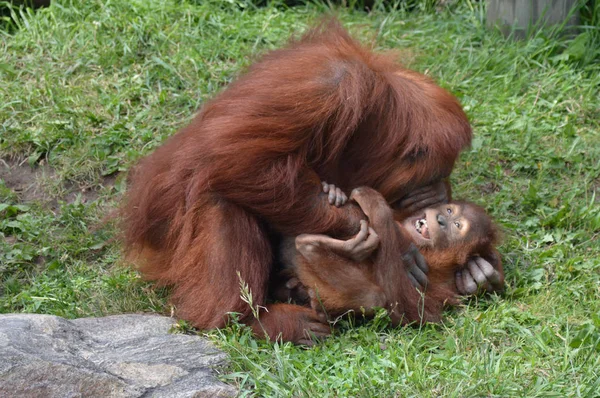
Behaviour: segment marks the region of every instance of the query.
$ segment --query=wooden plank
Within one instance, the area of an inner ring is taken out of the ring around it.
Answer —
[[[546,26],[563,23],[569,15],[570,10],[578,4],[578,0],[488,0],[487,13],[487,24],[489,27],[498,25],[505,34],[511,33],[514,25],[514,34],[518,37],[524,37],[533,26],[537,27]],[[579,12],[574,12],[565,24],[568,25],[579,25]]]

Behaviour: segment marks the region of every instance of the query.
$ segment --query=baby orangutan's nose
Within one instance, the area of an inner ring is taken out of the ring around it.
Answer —
[[[447,222],[445,218],[445,217],[440,214],[438,214],[437,217],[437,221],[441,227],[445,227],[447,226]]]

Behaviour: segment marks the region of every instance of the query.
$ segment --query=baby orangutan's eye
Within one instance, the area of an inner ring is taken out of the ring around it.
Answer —
[[[447,208],[447,212],[449,215],[453,213],[452,212],[451,208]]]
[[[461,228],[461,224],[458,222],[454,222],[454,224],[459,230]]]

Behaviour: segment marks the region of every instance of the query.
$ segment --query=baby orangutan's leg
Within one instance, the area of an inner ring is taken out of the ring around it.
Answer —
[[[299,279],[307,288],[309,292],[311,307],[319,312],[333,316],[341,315],[349,310],[360,312],[364,310],[367,315],[371,315],[374,307],[383,307],[385,303],[385,297],[382,290],[373,282],[371,272],[371,263],[365,260],[377,247],[379,243],[379,238],[373,229],[369,228],[367,221],[362,221],[360,232],[354,237],[348,240],[339,240],[323,235],[304,234],[296,237],[296,247],[300,255],[297,264],[297,274]]]
[[[310,234],[299,235],[296,239],[296,248],[302,256],[308,259],[316,252],[315,248],[320,248],[323,250],[332,252],[355,262],[362,262],[370,256],[379,245],[379,237],[373,229],[369,227],[367,220],[361,220],[359,233],[355,236],[347,240],[341,240],[330,237],[326,235]]]
[[[379,193],[368,187],[360,187],[353,190],[349,198],[357,203],[368,218],[370,223],[377,229],[388,242],[394,242],[395,249],[405,266],[408,278],[414,286],[422,290],[426,287],[428,282],[427,275],[429,268],[424,258],[410,238],[403,233],[402,229],[398,229],[394,220],[393,213],[391,209],[383,197]],[[394,237],[391,235],[399,235]]]

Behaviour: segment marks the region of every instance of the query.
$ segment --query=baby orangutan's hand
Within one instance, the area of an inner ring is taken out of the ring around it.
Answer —
[[[348,198],[346,194],[339,188],[333,184],[329,184],[323,180],[322,184],[323,192],[328,194],[328,200],[329,204],[334,205],[337,207],[341,207],[347,202]]]
[[[504,279],[502,275],[491,262],[497,259],[492,258],[490,262],[481,257],[476,257],[468,261],[464,269],[456,272],[455,278],[457,290],[460,294],[465,296],[477,294],[479,292],[494,292],[501,291],[504,287]]]

